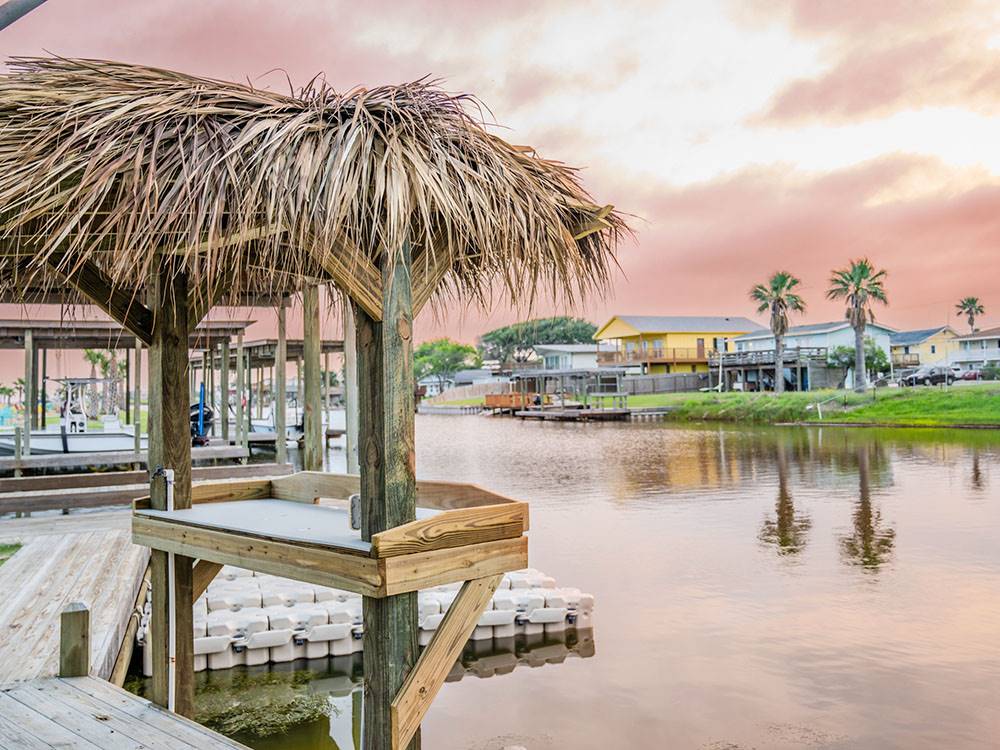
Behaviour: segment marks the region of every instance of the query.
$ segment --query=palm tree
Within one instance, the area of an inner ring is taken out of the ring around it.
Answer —
[[[841,299],[846,302],[846,317],[855,331],[855,346],[854,389],[858,392],[865,392],[866,386],[864,335],[867,324],[875,319],[872,303],[877,302],[889,304],[884,287],[885,270],[877,270],[867,258],[852,261],[846,269],[833,270],[827,295],[830,300]]]
[[[104,370],[106,358],[102,351],[93,349],[84,349],[84,358],[91,366],[90,379],[97,380],[97,369],[99,366]],[[87,389],[87,395],[86,412],[90,415],[97,415],[101,410],[96,385],[95,383],[91,383]]]
[[[750,298],[759,303],[757,313],[770,312],[770,326],[775,339],[775,370],[774,391],[778,395],[784,391],[784,371],[783,364],[784,336],[789,326],[788,311],[804,312],[805,304],[802,298],[793,291],[801,281],[786,271],[779,271],[774,273],[766,283],[755,285],[750,292]]]
[[[955,306],[959,314],[966,316],[971,332],[975,332],[975,318],[984,314],[984,308],[978,297],[972,296],[962,298]]]

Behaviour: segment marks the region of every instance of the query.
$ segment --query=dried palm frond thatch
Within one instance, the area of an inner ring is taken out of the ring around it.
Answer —
[[[53,58],[15,58],[0,79],[0,252],[6,284],[24,288],[92,263],[119,289],[141,289],[162,253],[172,254],[188,273],[192,287],[213,298],[250,291],[285,289],[301,278],[331,279],[361,305],[379,306],[380,266],[408,241],[413,253],[413,285],[418,304],[437,291],[483,303],[499,288],[515,303],[530,303],[540,292],[570,300],[607,284],[617,242],[627,228],[619,215],[591,199],[571,169],[487,132],[474,99],[447,94],[428,81],[338,93],[318,80],[293,96],[162,70],[115,62]]]

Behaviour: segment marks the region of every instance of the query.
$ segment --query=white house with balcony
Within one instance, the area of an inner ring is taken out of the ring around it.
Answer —
[[[613,343],[596,343],[594,344],[540,344],[533,347],[542,369],[549,370],[594,369],[598,367],[598,353],[608,353],[616,351]]]
[[[854,347],[854,331],[847,319],[832,322],[793,326],[789,328],[784,338],[784,346],[785,350],[800,349],[825,349],[829,352],[840,346]],[[736,352],[770,351],[775,349],[775,339],[770,330],[745,334],[734,340]],[[888,357],[891,349],[891,337],[897,329],[874,322],[866,326],[864,337],[873,339],[878,347],[883,349]]]
[[[964,369],[980,369],[988,365],[1000,366],[1000,326],[996,326],[959,337],[955,340],[958,346],[957,350],[952,355],[952,363],[958,365]]]

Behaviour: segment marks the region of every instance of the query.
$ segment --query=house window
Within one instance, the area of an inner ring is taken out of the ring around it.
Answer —
[[[936,352],[936,345],[931,345],[931,354],[935,354]]]

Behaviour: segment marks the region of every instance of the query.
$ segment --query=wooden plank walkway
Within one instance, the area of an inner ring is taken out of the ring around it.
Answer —
[[[103,678],[110,677],[148,560],[148,549],[132,544],[126,511],[120,515],[102,514],[99,523],[80,515],[80,523],[64,523],[73,517],[37,519],[43,523],[0,522],[0,539],[22,542],[22,548],[0,568],[0,684],[53,676],[58,672],[60,612],[71,602],[82,601],[91,611],[91,673]]]
[[[184,718],[160,708],[150,702],[94,677],[76,677],[38,680],[0,687],[0,750],[49,750],[54,747],[93,750],[185,750],[246,749],[242,745]]]
[[[9,456],[0,456],[0,471],[12,471],[19,468],[24,469],[78,468],[132,464],[147,464],[147,452],[121,451],[103,451],[105,452],[40,454],[21,457]],[[211,445],[191,448],[192,461],[221,460],[238,460],[248,457],[248,450],[239,446]]]

